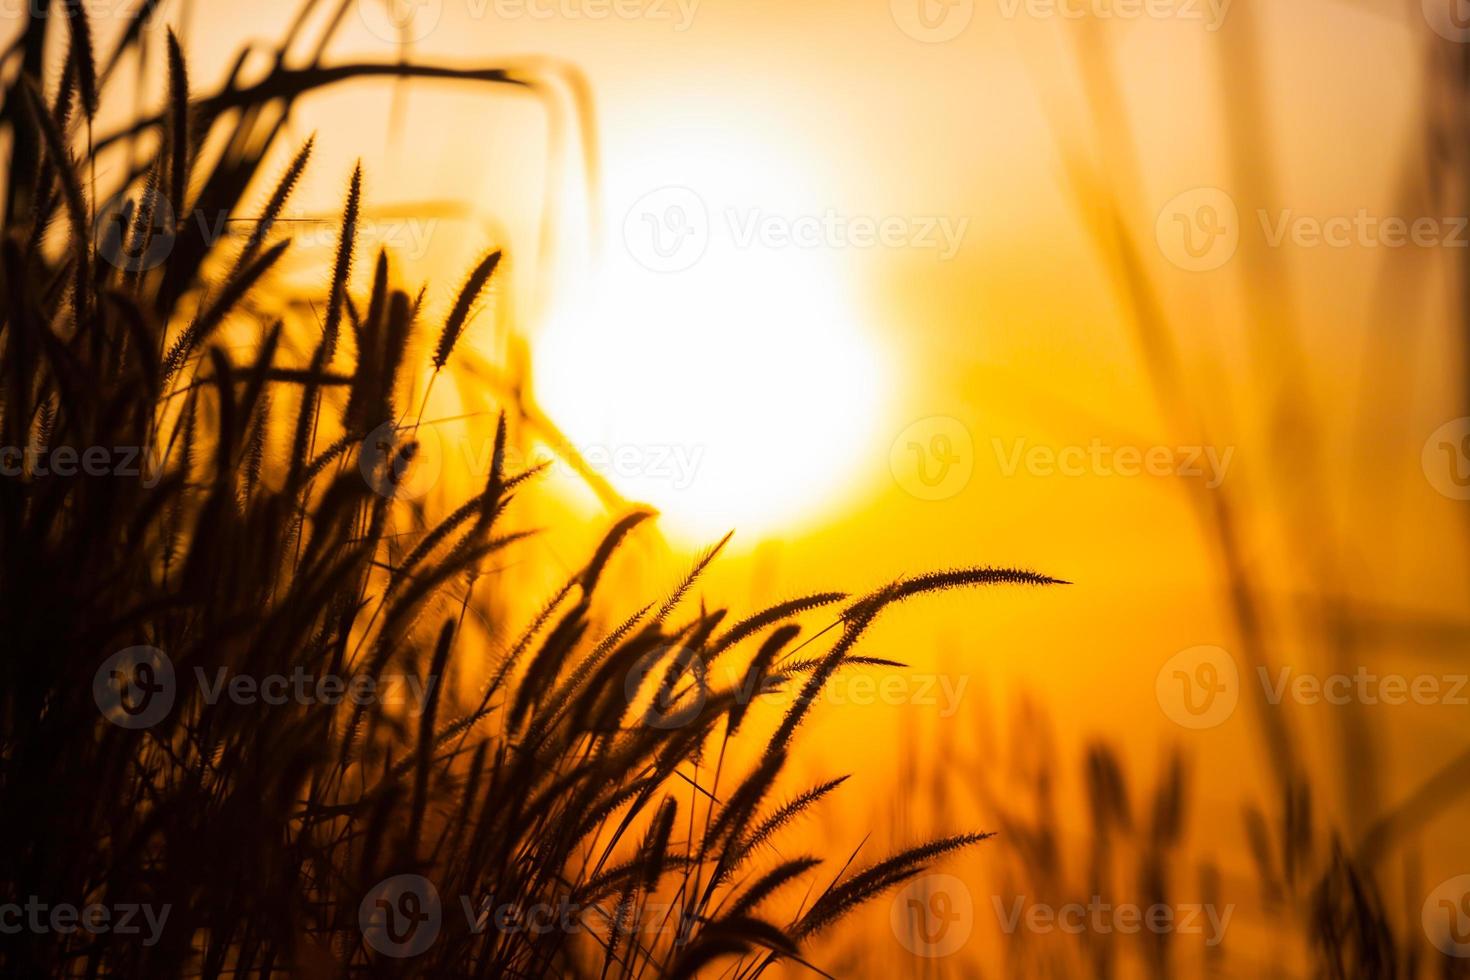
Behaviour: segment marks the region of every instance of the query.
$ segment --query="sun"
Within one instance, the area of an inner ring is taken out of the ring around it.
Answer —
[[[538,402],[589,461],[623,496],[656,506],[665,529],[686,538],[708,539],[735,528],[743,537],[781,534],[842,505],[854,494],[874,459],[887,459],[879,434],[887,392],[882,350],[860,311],[840,253],[824,248],[768,247],[741,237],[731,214],[703,191],[691,206],[705,209],[691,232],[704,237],[687,267],[672,269],[636,249],[612,249],[602,275],[578,297],[564,301],[534,344]],[[653,230],[678,231],[692,216],[660,205],[648,225]]]

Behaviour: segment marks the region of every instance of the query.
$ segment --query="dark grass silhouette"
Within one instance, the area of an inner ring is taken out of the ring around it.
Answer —
[[[158,138],[111,211],[95,198],[94,153],[124,137],[91,137],[98,93],[154,12],[150,3],[100,66],[80,4],[30,17],[14,48],[25,70],[4,99],[12,150],[0,266],[0,431],[23,463],[0,481],[0,835],[0,902],[146,904],[169,914],[154,944],[116,931],[23,930],[0,945],[5,975],[150,976],[409,974],[433,976],[688,976],[711,964],[756,976],[859,905],[985,835],[960,832],[858,867],[770,847],[783,828],[839,788],[834,779],[783,802],[774,795],[792,745],[831,675],[875,663],[856,652],[864,632],[887,606],[941,589],[1054,581],[1029,572],[984,568],[926,574],[854,599],[833,591],[787,602],[726,625],[727,609],[692,608],[695,583],[725,542],[705,552],[675,589],[606,630],[593,605],[614,588],[616,550],[652,516],[636,508],[615,523],[583,567],[564,581],[466,699],[445,678],[478,668],[460,662],[465,608],[487,562],[519,545],[526,532],[505,526],[511,498],[534,487],[535,472],[509,472],[506,447],[521,416],[500,416],[489,477],[474,496],[443,516],[399,498],[420,449],[406,403],[414,338],[434,335],[433,371],[453,370],[456,346],[503,257],[493,250],[474,267],[444,324],[424,323],[422,295],[397,284],[389,255],[359,256],[354,237],[369,190],[351,175],[334,264],[323,272],[319,328],[293,361],[283,320],[271,319],[245,354],[218,339],[272,304],[267,280],[291,249],[276,226],[313,148],[302,145],[234,256],[185,215],[236,213],[294,98],[315,86],[378,73],[525,84],[513,70],[454,72],[411,65],[286,68],[283,55],[263,81],[193,99],[184,55],[168,35],[169,107],[126,133]],[[409,677],[421,695],[407,706],[382,698],[217,698],[194,677]],[[431,881],[443,903],[432,942],[409,958],[397,915],[425,908],[400,874]],[[584,928],[504,928],[492,912],[575,907]],[[41,91],[43,37],[61,18],[68,29],[68,56],[49,100]],[[783,690],[795,691],[774,729],[762,729],[748,707]],[[108,450],[105,474],[66,466],[63,451]],[[722,656],[742,665],[740,686],[715,686],[707,666]],[[836,609],[831,627],[798,644],[804,615]],[[726,771],[731,741],[756,745],[749,772]],[[354,295],[352,271],[372,261],[368,294]],[[225,150],[205,160],[199,148],[219,129]],[[269,449],[277,431],[290,447],[283,459]],[[421,531],[392,533],[404,512]]]
[[[1211,816],[1193,802],[1192,783],[1217,775],[1191,766],[1177,750],[1164,757],[1151,787],[1129,772],[1115,747],[1100,739],[1087,745],[1080,759],[1069,761],[1058,750],[1053,724],[1044,709],[1024,698],[1012,714],[1004,741],[982,738],[979,758],[963,769],[981,775],[952,789],[971,794],[981,811],[994,815],[998,846],[986,854],[987,882],[1006,904],[1020,897],[1056,907],[1098,899],[1116,905],[1210,906],[1231,921],[1214,946],[1203,941],[1209,928],[1192,935],[1085,930],[1073,936],[1059,930],[1044,935],[1017,928],[995,953],[1007,974],[1022,976],[1305,976],[1343,978],[1466,977],[1468,961],[1444,954],[1430,942],[1420,918],[1423,894],[1433,882],[1417,881],[1412,860],[1403,862],[1404,883],[1388,880],[1363,854],[1353,851],[1328,812],[1314,811],[1312,789],[1304,786],[1298,799],[1281,801],[1289,820],[1274,826],[1266,808],[1246,801],[1237,808],[1247,827],[1248,855],[1204,858],[1191,842],[1190,822]],[[909,784],[905,792],[939,794],[946,787]],[[1075,787],[1082,803],[1069,813],[1066,802]]]

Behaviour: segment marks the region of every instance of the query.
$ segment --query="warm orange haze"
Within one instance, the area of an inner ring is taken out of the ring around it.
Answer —
[[[0,260],[0,618],[9,654],[0,687],[0,972],[17,976],[793,976],[1470,977],[1470,561],[1470,20],[1460,0],[807,0],[66,0],[1,0],[5,228]]]

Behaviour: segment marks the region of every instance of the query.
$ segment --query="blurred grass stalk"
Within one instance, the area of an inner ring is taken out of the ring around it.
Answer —
[[[1460,975],[1466,966],[1428,948],[1420,923],[1422,869],[1413,834],[1463,797],[1470,784],[1470,749],[1460,746],[1434,774],[1400,800],[1387,799],[1382,772],[1384,739],[1357,702],[1335,708],[1336,758],[1325,777],[1287,704],[1246,697],[1254,704],[1259,752],[1275,790],[1268,820],[1251,800],[1241,802],[1268,933],[1279,952],[1234,944],[1208,958],[1201,968],[1279,975],[1378,976]],[[1352,674],[1385,636],[1365,631],[1373,612],[1356,606],[1351,543],[1337,540],[1330,517],[1353,502],[1326,471],[1321,411],[1286,263],[1256,236],[1242,234],[1235,268],[1255,390],[1264,393],[1271,432],[1269,471],[1283,477],[1242,493],[1238,477],[1215,489],[1189,484],[1201,528],[1210,542],[1244,662],[1242,693],[1260,672],[1272,673],[1281,617],[1270,583],[1249,560],[1269,500],[1287,516],[1277,552],[1293,564],[1283,576],[1310,585],[1300,631],[1331,673]],[[1056,127],[1075,204],[1134,334],[1145,375],[1176,444],[1211,445],[1214,409],[1182,366],[1180,339],[1197,318],[1168,306],[1152,276],[1153,263],[1134,230],[1139,215],[1151,214],[1107,23],[1088,19],[1069,31],[1097,146],[1090,153],[1075,132]],[[1056,818],[1044,714],[1026,708],[1014,719],[1012,735],[1048,762],[1019,766],[1009,787],[1033,805],[1016,809],[1017,794],[986,789],[988,804],[1003,811],[1002,838],[1015,853],[1013,894],[1103,895],[1117,839],[1131,837],[1140,888],[1165,893],[1179,832],[1137,827],[1129,817],[1121,765],[1105,746],[1090,747],[1085,768],[1091,823],[1079,828]],[[1403,154],[1397,202],[1404,215],[1462,213],[1470,196],[1470,137],[1464,124],[1470,105],[1470,45],[1448,43],[1426,31],[1421,128]],[[1240,0],[1210,46],[1229,156],[1230,189],[1244,216],[1281,199],[1261,41],[1261,4]],[[1412,391],[1410,345],[1419,334],[1427,262],[1388,248],[1377,279],[1355,432],[1363,445],[1389,427],[1378,392]],[[1078,829],[1092,841],[1085,888],[1066,882],[1057,840]],[[1002,960],[1048,972],[1082,965],[1055,948],[1027,953],[1025,943],[1012,943]],[[1455,267],[1461,347],[1470,353],[1470,256],[1460,254]],[[1115,943],[1090,935],[1080,940],[1081,956],[1100,977],[1119,969]],[[1181,789],[1177,757],[1162,775],[1153,813],[1176,806]],[[1172,976],[1179,965],[1159,949],[1143,966],[1151,976]],[[1209,864],[1199,867],[1201,892],[1219,894],[1219,871]],[[1384,908],[1377,896],[1383,888],[1397,896]],[[1399,625],[1411,639],[1417,624],[1400,621]],[[1391,434],[1412,444],[1412,431]],[[1402,874],[1385,873],[1397,861]]]

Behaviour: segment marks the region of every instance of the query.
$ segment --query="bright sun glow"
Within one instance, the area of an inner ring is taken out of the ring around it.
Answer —
[[[752,215],[772,216],[771,200],[791,200],[789,195],[732,192],[715,171],[686,175],[688,188],[641,198],[614,214],[613,242],[599,278],[580,298],[565,302],[536,340],[537,394],[542,406],[620,493],[659,508],[666,529],[703,539],[733,528],[747,534],[777,533],[841,503],[853,490],[867,461],[887,459],[879,434],[886,389],[882,357],[858,308],[841,256],[830,249],[745,239]],[[644,224],[665,234],[663,251],[650,252],[639,236]],[[682,236],[695,235],[689,251],[673,254]],[[811,210],[778,213],[778,223],[800,218]]]

